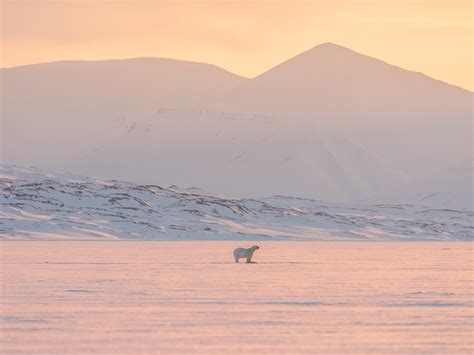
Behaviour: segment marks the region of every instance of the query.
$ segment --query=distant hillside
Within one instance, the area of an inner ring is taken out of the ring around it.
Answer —
[[[471,240],[474,236],[472,222],[473,212],[459,210],[433,209],[422,206],[392,205],[363,205],[333,204],[315,200],[278,196],[262,200],[219,197],[209,195],[194,189],[182,190],[175,187],[164,188],[157,185],[141,185],[117,181],[103,181],[67,174],[24,167],[2,166],[0,170],[0,240],[100,240],[104,239],[119,240],[335,240],[367,241],[372,240]]]
[[[211,65],[153,58],[91,62],[61,62],[28,66],[2,70],[2,163],[39,166],[102,178],[167,185],[196,186],[217,194],[249,197],[279,194],[351,203],[406,203],[425,204],[441,208],[473,208],[472,92],[405,70],[334,44],[323,44],[303,53],[252,79],[244,79]]]

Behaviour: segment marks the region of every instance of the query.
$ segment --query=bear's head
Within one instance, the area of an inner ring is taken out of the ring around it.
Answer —
[[[255,250],[259,249],[259,246],[254,245],[254,246],[251,248]]]

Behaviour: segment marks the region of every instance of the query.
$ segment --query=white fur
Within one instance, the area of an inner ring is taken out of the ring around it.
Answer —
[[[251,260],[254,253],[259,247],[255,245],[250,248],[246,249],[247,248],[238,248],[233,251],[234,259],[236,263],[239,263],[239,259],[241,258],[245,258],[247,259],[246,263],[251,263]]]

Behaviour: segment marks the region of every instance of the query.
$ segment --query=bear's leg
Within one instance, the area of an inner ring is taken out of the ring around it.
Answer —
[[[247,262],[246,260],[247,263],[251,263],[252,255],[249,255],[247,258]]]
[[[234,255],[235,263],[239,263],[239,257],[236,255]]]

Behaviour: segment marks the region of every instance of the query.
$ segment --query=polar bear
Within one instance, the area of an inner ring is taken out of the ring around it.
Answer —
[[[250,263],[252,262],[251,260],[254,253],[260,247],[255,245],[250,248],[246,249],[247,248],[238,248],[233,251],[234,259],[235,259],[235,263],[239,263],[239,259],[242,258],[247,258],[246,263]]]

